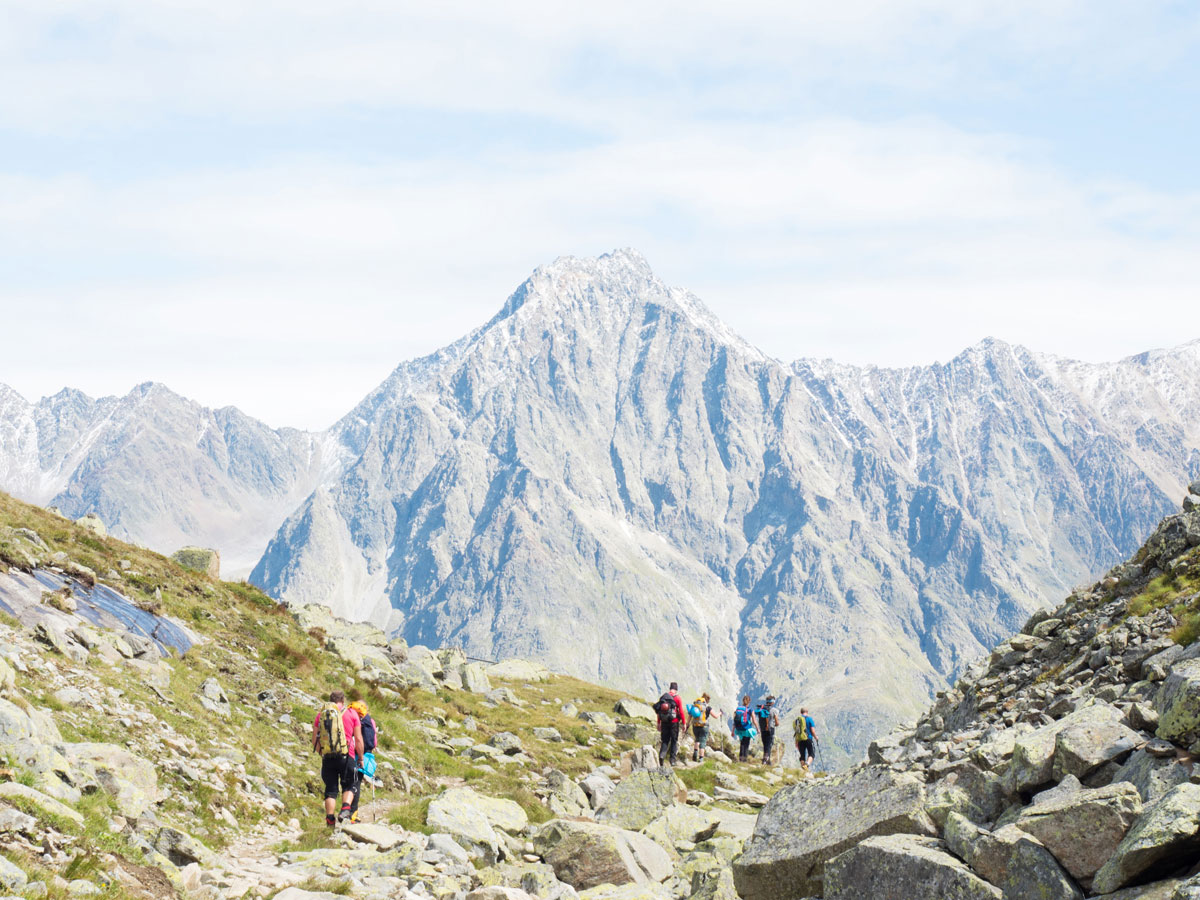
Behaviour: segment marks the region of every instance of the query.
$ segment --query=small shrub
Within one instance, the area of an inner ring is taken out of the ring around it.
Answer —
[[[277,640],[267,653],[268,658],[278,662],[285,667],[299,674],[308,674],[314,671],[314,666],[308,655],[293,647],[284,640]]]
[[[1181,622],[1170,632],[1170,638],[1178,644],[1185,647],[1190,645],[1200,638],[1200,612],[1188,612],[1181,617]]]

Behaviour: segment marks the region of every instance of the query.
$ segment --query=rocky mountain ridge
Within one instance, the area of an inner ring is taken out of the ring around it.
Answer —
[[[117,442],[101,466],[83,462],[67,500],[103,496],[107,508],[149,505],[138,526],[157,539],[183,530],[172,517],[208,509],[250,550],[264,546],[266,534],[247,537],[249,508],[280,526],[256,565],[253,580],[289,603],[325,603],[340,616],[371,621],[416,643],[460,646],[481,657],[522,656],[586,678],[651,693],[671,677],[731,698],[745,689],[816,709],[846,762],[886,723],[908,716],[1047,601],[1129,553],[1177,501],[1188,474],[1200,474],[1199,342],[1102,366],[1068,362],[988,340],[944,365],[891,370],[809,361],[780,365],[735,336],[690,293],[663,285],[636,252],[620,251],[598,259],[562,259],[533,273],[489,323],[436,354],[404,365],[324,436],[256,432],[253,440],[227,436],[229,466],[221,453],[175,441],[208,414],[192,411],[166,436],[154,425],[130,430],[154,439]],[[239,560],[213,534],[171,541],[218,546],[230,572]],[[14,445],[8,417],[0,415],[0,448]],[[174,470],[203,473],[175,493]],[[240,455],[259,440],[276,454]]]
[[[1020,631],[971,668],[915,724],[871,743],[868,763],[840,777],[786,788],[773,797],[758,818],[753,836],[732,868],[742,900],[772,900],[800,896],[845,900],[851,897],[1004,900],[1041,897],[1125,900],[1192,900],[1200,895],[1200,694],[1200,483],[1192,483],[1183,512],[1166,518],[1132,559],[1115,567],[1097,585],[1073,592],[1062,606],[1036,613]]]

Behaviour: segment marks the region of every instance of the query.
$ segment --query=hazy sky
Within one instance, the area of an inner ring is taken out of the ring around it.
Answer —
[[[432,3],[283,0],[8,0],[0,33],[0,379],[33,400],[68,384],[99,396],[154,379],[211,406],[234,404],[272,424],[322,428],[344,413],[401,360],[432,351],[486,320],[534,267],[555,258],[636,246],[666,282],[690,287],[746,338],[780,359],[816,356],[893,365],[945,360],[988,334],[1061,355],[1104,360],[1200,337],[1200,6],[1193,2],[897,0],[755,3]]]

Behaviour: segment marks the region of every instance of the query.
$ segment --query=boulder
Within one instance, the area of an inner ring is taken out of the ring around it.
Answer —
[[[384,851],[388,850],[403,842],[403,835],[383,825],[364,823],[343,824],[342,831],[352,839],[359,842],[375,846]]]
[[[1113,761],[1122,762],[1143,741],[1140,735],[1119,721],[1088,724],[1074,724],[1063,729],[1056,734],[1052,774],[1054,781],[1060,781],[1069,774],[1083,779],[1105,764]]]
[[[1200,859],[1200,785],[1188,783],[1178,785],[1146,809],[1095,876],[1092,888],[1098,893],[1109,893],[1135,881],[1147,881]]]
[[[743,854],[732,864],[737,893],[746,900],[783,900],[820,894],[825,864],[865,838],[900,833],[934,836],[935,826],[926,813],[924,784],[913,775],[879,767],[869,767],[849,774],[786,787],[777,793],[762,810]]]
[[[1004,775],[1004,785],[1010,794],[1027,793],[1054,780],[1054,761],[1059,733],[1078,725],[1085,729],[1120,722],[1123,717],[1122,711],[1103,703],[1080,708],[1059,720],[1043,726],[1017,739],[1014,744],[1011,761]]]
[[[215,580],[220,578],[220,555],[218,550],[214,549],[188,546],[182,548],[172,555],[171,559],[184,568],[202,573]]]
[[[672,874],[673,867],[670,855],[652,840],[644,835],[601,824],[558,819],[547,823],[534,836],[534,848],[554,870],[557,878],[581,891],[604,884],[617,885],[663,881]]]
[[[619,783],[597,815],[597,821],[623,829],[640,830],[662,815],[664,810],[675,803],[676,786],[673,773],[668,769],[636,771]]]
[[[44,743],[55,743],[62,741],[61,735],[49,714],[35,710],[27,711],[7,700],[0,698],[0,747],[15,744],[21,741],[32,740]]]
[[[217,861],[213,852],[197,839],[185,832],[172,826],[165,825],[157,828],[150,843],[156,850],[177,866],[181,867],[194,863],[209,867]]]
[[[83,825],[83,817],[73,809],[41,792],[22,784],[15,782],[0,783],[0,800],[14,800],[23,802],[35,810],[35,814],[39,813],[68,820],[78,825]]]
[[[556,728],[550,727],[533,727],[532,732],[534,737],[539,740],[551,743],[559,743],[563,742],[563,738],[560,732]]]
[[[99,516],[94,512],[88,512],[83,516],[75,520],[75,524],[80,526],[88,530],[101,537],[106,537],[108,533],[105,524]]]
[[[485,671],[488,677],[506,681],[529,683],[538,683],[550,681],[550,672],[546,667],[538,663],[527,660],[513,658],[499,662],[488,667]]]
[[[103,743],[68,743],[61,745],[64,753],[72,763],[83,761],[90,764],[101,787],[113,797],[121,814],[131,818],[138,817],[158,801],[157,773],[153,764],[120,746]]]
[[[488,745],[495,748],[502,753],[506,755],[515,755],[523,751],[523,747],[519,737],[511,732],[501,732],[491,737],[487,742]]]
[[[619,714],[628,718],[643,720],[650,723],[657,724],[657,717],[654,711],[649,705],[637,700],[624,697],[615,704],[614,711]]]
[[[911,900],[917,896],[925,900],[1003,900],[1002,891],[978,877],[960,861],[945,851],[943,843],[933,838],[907,834],[894,834],[868,838],[825,864],[823,897],[827,900]]]
[[[616,784],[606,775],[600,772],[593,772],[580,780],[579,785],[589,799],[590,805],[593,810],[603,807],[616,788]]]
[[[1115,850],[1141,811],[1142,803],[1137,789],[1129,783],[1118,783],[1099,788],[1081,790],[1062,799],[1029,807],[1022,811],[1015,824],[1019,828],[1037,838],[1075,879],[1086,885]]]
[[[766,795],[753,791],[741,788],[735,789],[728,788],[717,785],[714,790],[714,799],[746,805],[756,808],[761,808],[765,806],[769,799]]]
[[[551,769],[546,772],[545,778],[549,794],[546,800],[548,806],[555,816],[562,817],[587,815],[591,809],[589,799],[583,790],[562,771],[555,769]]]
[[[196,696],[198,701],[202,707],[224,718],[229,718],[231,711],[229,700],[220,684],[215,678],[209,677],[202,683]]]
[[[1015,826],[1006,826],[993,832],[983,830],[961,815],[952,814],[946,823],[945,838],[949,849],[985,880],[1002,889],[1006,898],[1044,897],[1059,900],[1083,900],[1082,892],[1050,852],[1036,839]]]
[[[482,663],[469,663],[462,666],[460,670],[464,689],[472,693],[485,694],[492,690],[485,668]]]
[[[535,900],[531,895],[519,888],[507,886],[494,885],[480,888],[467,894],[465,900]]]
[[[607,734],[611,734],[615,733],[616,727],[616,722],[611,716],[604,712],[592,711],[583,711],[578,714],[578,719],[587,722],[597,730]]]
[[[1128,782],[1137,787],[1144,803],[1149,803],[1158,799],[1176,785],[1188,781],[1189,775],[1188,766],[1173,754],[1168,757],[1158,757],[1144,748],[1135,752],[1114,776],[1113,782]]]
[[[627,751],[621,755],[619,769],[621,778],[626,778],[634,772],[642,769],[653,770],[660,768],[658,752],[653,746],[645,745],[639,748]]]
[[[1187,745],[1200,737],[1200,659],[1188,659],[1176,664],[1163,682],[1155,698],[1155,706],[1159,714],[1159,721],[1156,733],[1157,737]]]
[[[23,892],[28,882],[28,878],[24,871],[3,856],[0,856],[0,888],[12,892]]]
[[[719,813],[683,806],[675,805],[667,808],[661,816],[644,829],[645,833],[661,844],[672,849],[681,844],[694,844],[713,838],[722,822]]]
[[[468,852],[483,859],[489,864],[494,864],[505,856],[503,840],[496,829],[513,833],[522,831],[528,824],[528,816],[515,801],[485,797],[466,787],[458,787],[445,790],[429,804],[426,820],[427,826],[450,835]]]

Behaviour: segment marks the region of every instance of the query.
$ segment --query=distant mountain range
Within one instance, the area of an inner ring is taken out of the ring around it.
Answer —
[[[564,258],[535,271],[488,324],[434,355],[405,364],[323,435],[272,429],[231,409],[208,411],[154,384],[98,401],[68,390],[32,405],[0,385],[0,488],[77,516],[94,510],[119,534],[167,551],[184,542],[218,546],[229,570],[257,561],[250,579],[289,603],[326,603],[342,616],[372,620],[423,644],[461,644],[476,656],[533,656],[560,670],[654,694],[670,679],[716,690],[728,712],[737,693],[773,691],[789,710],[803,701],[819,712],[833,745],[855,754],[886,724],[914,714],[970,661],[1017,628],[1029,612],[1131,553],[1200,472],[1200,341],[1103,365],[1061,360],[988,339],[944,365],[895,369],[772,360],[736,336],[691,294],[662,284],[636,252],[622,251],[595,259]]]

